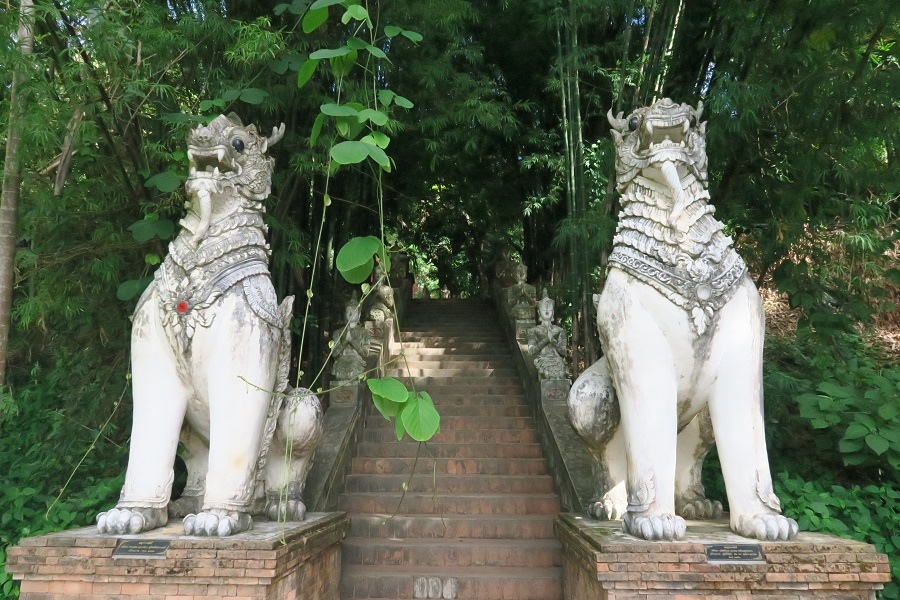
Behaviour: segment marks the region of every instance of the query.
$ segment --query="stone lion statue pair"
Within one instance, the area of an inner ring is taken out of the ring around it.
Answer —
[[[670,540],[685,536],[685,518],[717,517],[722,507],[705,499],[699,473],[706,453],[716,442],[727,488],[732,530],[742,535],[772,541],[796,537],[797,523],[781,515],[768,464],[763,423],[762,388],[763,311],[759,295],[708,201],[705,123],[700,122],[702,110],[665,99],[624,117],[609,117],[617,150],[616,171],[622,206],[606,287],[598,299],[598,328],[607,355],[575,380],[569,398],[571,420],[596,457],[598,494],[589,511],[598,518],[623,518],[625,531],[645,539]],[[101,533],[136,533],[166,524],[170,515],[182,517],[187,534],[227,536],[250,528],[254,511],[275,518],[302,519],[306,511],[300,494],[323,425],[319,400],[307,390],[287,388],[291,298],[278,305],[267,267],[263,201],[269,196],[272,164],[265,151],[282,137],[283,127],[266,138],[234,117],[221,116],[192,132],[187,143],[191,171],[186,186],[190,209],[166,259],[135,310],[132,342],[134,421],[126,481],[117,507],[97,516]],[[189,474],[184,497],[170,504],[174,460],[180,439]]]

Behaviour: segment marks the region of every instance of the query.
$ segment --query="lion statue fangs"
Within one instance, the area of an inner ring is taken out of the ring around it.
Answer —
[[[574,428],[586,441],[596,461],[598,496],[588,509],[593,515],[608,518],[623,517],[623,528],[632,535],[653,540],[681,539],[687,531],[683,516],[711,516],[717,507],[704,498],[698,475],[712,440],[717,444],[731,510],[730,526],[739,535],[765,540],[794,539],[799,531],[795,520],[781,516],[779,499],[773,493],[765,442],[762,409],[762,352],[765,320],[759,295],[708,202],[705,123],[700,123],[702,104],[696,109],[664,99],[627,117],[608,115],[616,148],[617,187],[623,198],[607,282],[598,302],[598,329],[606,355],[574,382],[569,398],[570,415]]]
[[[227,536],[252,528],[251,513],[261,509],[274,518],[303,520],[306,509],[300,498],[315,448],[323,432],[322,410],[318,398],[307,389],[287,389],[290,349],[289,327],[293,297],[278,304],[268,270],[269,248],[265,241],[264,202],[269,195],[273,160],[264,154],[285,133],[283,124],[269,137],[261,136],[253,125],[245,127],[235,115],[221,115],[188,135],[189,177],[185,185],[188,211],[164,261],[135,309],[132,333],[133,427],[125,482],[116,508],[97,515],[98,531],[107,534],[132,534],[166,525],[170,516],[183,516],[186,535]],[[189,477],[184,497],[170,504],[174,458],[181,438]]]

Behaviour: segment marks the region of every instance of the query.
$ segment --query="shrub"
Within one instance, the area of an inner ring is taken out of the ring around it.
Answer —
[[[900,486],[895,481],[863,486],[854,485],[848,488],[819,481],[807,481],[781,472],[774,485],[783,505],[784,514],[797,520],[801,531],[815,531],[853,539],[873,544],[877,551],[888,554],[893,581],[886,585],[880,596],[884,600],[900,600]]]

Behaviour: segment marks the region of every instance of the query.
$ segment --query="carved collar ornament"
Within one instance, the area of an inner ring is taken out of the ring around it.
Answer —
[[[269,196],[273,159],[264,155],[267,148],[282,137],[285,128],[275,129],[270,137],[260,136],[253,125],[245,127],[235,115],[218,117],[205,126],[199,126],[188,135],[189,177],[185,185],[188,213],[181,222],[182,230],[169,247],[169,253],[155,276],[165,324],[171,327],[182,350],[187,347],[197,327],[208,327],[215,315],[205,311],[229,289],[241,282],[253,311],[273,326],[281,327],[280,318],[270,309],[276,303],[263,301],[259,287],[252,284],[254,276],[268,277],[269,247],[265,240],[267,228],[263,221],[264,201]]]
[[[699,123],[703,103],[697,108],[663,99],[648,107],[638,109],[625,118],[608,115],[616,148],[617,189],[622,195],[618,226],[609,263],[651,286],[688,313],[691,325],[699,335],[708,331],[717,311],[729,300],[746,271],[746,265],[732,247],[733,240],[722,232],[724,225],[713,217],[715,209],[708,204],[707,159],[705,148],[705,123]]]

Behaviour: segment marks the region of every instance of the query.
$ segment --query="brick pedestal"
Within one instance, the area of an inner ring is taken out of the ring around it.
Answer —
[[[180,520],[166,527],[136,536],[99,535],[93,527],[22,539],[19,546],[9,548],[6,569],[21,582],[21,599],[27,600],[89,599],[186,600],[209,598],[288,600],[339,600],[338,584],[340,577],[341,543],[350,525],[346,513],[310,513],[303,523],[255,522],[251,531],[226,538],[206,538],[183,535]],[[160,555],[143,558],[117,558],[113,552],[125,540],[154,540]]]
[[[756,600],[874,600],[875,594],[890,578],[887,555],[876,553],[872,545],[813,533],[801,533],[797,540],[789,542],[758,542],[732,534],[726,521],[688,522],[688,535],[684,541],[660,543],[638,540],[622,533],[621,522],[603,522],[562,513],[556,523],[557,533],[563,545],[564,597],[568,600],[713,600],[751,599]]]

